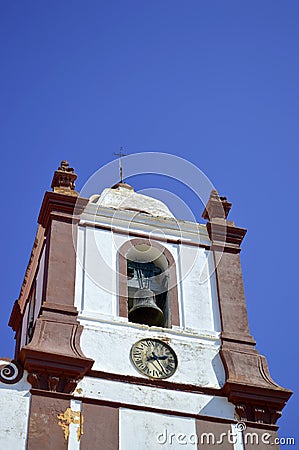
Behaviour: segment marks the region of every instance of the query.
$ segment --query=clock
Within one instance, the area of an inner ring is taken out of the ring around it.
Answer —
[[[177,368],[177,357],[174,351],[169,345],[158,339],[141,339],[132,346],[130,354],[131,360],[138,371],[152,379],[164,379],[173,375]]]

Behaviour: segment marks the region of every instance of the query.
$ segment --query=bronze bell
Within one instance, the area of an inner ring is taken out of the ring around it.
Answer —
[[[135,323],[145,324],[151,326],[161,326],[164,320],[164,316],[163,312],[157,305],[155,301],[155,295],[153,291],[147,288],[143,288],[136,291],[134,296],[133,305],[128,314],[129,321]]]

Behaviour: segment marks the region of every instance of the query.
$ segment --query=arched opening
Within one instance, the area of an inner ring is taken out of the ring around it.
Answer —
[[[123,317],[128,317],[129,321],[137,323],[142,323],[164,327],[179,326],[179,314],[177,293],[176,272],[174,259],[170,252],[159,243],[145,239],[132,239],[121,246],[119,250],[119,315]],[[154,319],[152,324],[149,314],[154,313],[157,306],[157,319]],[[162,316],[158,310],[162,311]],[[150,305],[150,309],[146,308]]]

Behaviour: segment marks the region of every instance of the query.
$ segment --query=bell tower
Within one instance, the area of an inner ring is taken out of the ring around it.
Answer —
[[[110,450],[207,449],[212,445],[231,450],[267,449],[269,444],[275,444],[278,418],[291,393],[274,382],[269,373],[266,359],[255,348],[255,342],[249,330],[239,254],[246,231],[227,219],[232,204],[213,190],[203,213],[206,225],[176,219],[166,205],[158,200],[138,193],[123,181],[88,198],[81,198],[75,190],[76,173],[64,160],[53,176],[52,192],[46,192],[38,219],[37,234],[19,297],[13,308],[10,323],[16,334],[15,360],[1,360],[0,394],[2,403],[11,407],[2,409],[0,424],[6,431],[0,430],[0,446],[9,444],[14,450],[66,449],[73,450],[103,449]]]

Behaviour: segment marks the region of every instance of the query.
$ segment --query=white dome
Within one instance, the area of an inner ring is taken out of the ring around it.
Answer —
[[[111,188],[106,188],[100,195],[96,194],[91,196],[89,202],[100,206],[122,210],[129,210],[147,214],[157,217],[170,218],[174,218],[173,215],[165,204],[159,200],[148,196],[136,193],[132,187],[125,183],[120,183]]]

